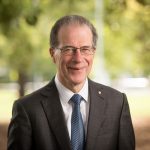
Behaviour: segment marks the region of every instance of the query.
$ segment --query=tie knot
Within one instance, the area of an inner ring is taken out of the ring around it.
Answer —
[[[78,94],[74,94],[71,98],[71,100],[74,104],[79,105],[80,105],[81,99],[82,101],[82,96]]]

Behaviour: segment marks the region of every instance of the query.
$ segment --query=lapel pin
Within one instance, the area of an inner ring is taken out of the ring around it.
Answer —
[[[103,92],[99,91],[98,90],[98,94],[101,94]]]

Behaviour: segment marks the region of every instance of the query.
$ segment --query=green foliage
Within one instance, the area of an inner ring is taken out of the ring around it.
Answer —
[[[40,10],[40,6],[38,2],[39,1],[29,0],[10,0],[0,0],[0,25],[2,29],[1,31],[5,34],[9,34],[10,31],[15,29],[19,27],[20,25],[20,19],[22,19],[22,18],[26,20],[27,24],[31,25],[35,25],[37,23],[38,19],[38,17],[41,11]]]
[[[32,39],[30,38],[32,37],[30,33],[34,33],[33,32],[34,29],[30,26],[36,26],[40,13],[40,6],[38,2],[39,1],[21,0],[23,1],[17,0],[12,1],[10,0],[0,0],[0,25],[1,29],[0,31],[3,36],[3,39],[7,39],[7,42],[5,46],[1,47],[0,48],[0,52],[6,57],[2,57],[2,62],[6,62],[4,61],[7,60],[7,64],[10,69],[11,67],[11,70],[15,70],[19,75],[19,72],[23,72],[25,76],[28,74],[33,62],[32,62],[35,52],[35,45]]]
[[[22,13],[23,7],[23,2],[25,1],[15,0],[11,1],[13,0],[0,0],[0,22],[4,24],[5,25],[9,24],[13,21],[19,18],[20,14]]]
[[[59,17],[63,15],[68,14],[74,13],[79,14],[82,12],[83,15],[87,14],[90,15],[93,10],[93,2],[89,0],[78,0],[78,4],[76,0],[66,0],[68,1],[60,0],[55,0],[57,1],[49,0],[38,1],[36,0],[13,0],[15,1],[9,0],[0,0],[0,25],[1,29],[0,30],[1,36],[5,44],[0,44],[0,49],[1,59],[1,67],[7,67],[16,72],[24,72],[24,74],[28,75],[31,80],[33,76],[44,76],[44,79],[48,79],[53,76],[55,71],[55,67],[50,59],[48,48],[48,39],[51,25],[55,20],[56,22],[56,17]],[[85,4],[85,2],[90,6],[88,8]]]
[[[145,0],[144,6],[143,3],[138,3],[137,1],[123,0],[124,1],[118,0],[111,0],[109,1],[105,1],[105,26],[104,30],[105,48],[106,66],[109,72],[112,77],[117,77],[123,74],[128,74],[133,76],[137,76],[141,75],[148,76],[150,75],[150,68],[148,64],[150,64],[150,53],[149,55],[150,47],[149,33],[150,31],[150,17],[149,19],[150,12],[148,4]]]
[[[95,7],[96,2],[92,0],[20,0],[0,0],[0,68],[6,68],[11,71],[16,72],[22,71],[29,76],[29,80],[37,76],[42,76],[46,81],[53,76],[55,72],[55,66],[51,60],[48,50],[49,48],[48,41],[50,29],[54,22],[60,17],[67,14],[77,14],[85,16],[93,22],[95,22]],[[150,42],[149,38],[150,32],[150,17],[149,0],[103,0],[104,6],[104,14],[103,19],[104,23],[104,41],[105,63],[108,71],[111,77],[114,78],[126,73],[134,76],[141,75],[150,76],[150,66],[149,68],[150,60]]]
[[[12,41],[8,44],[11,44],[11,49],[13,50],[9,56],[9,62],[12,68],[13,68],[17,70],[28,71],[28,69],[32,61],[33,54],[33,50],[34,50],[32,46],[29,38],[27,34],[23,32],[20,32],[15,34],[15,38],[11,40]]]
[[[136,0],[143,5],[150,5],[150,1],[148,0]]]

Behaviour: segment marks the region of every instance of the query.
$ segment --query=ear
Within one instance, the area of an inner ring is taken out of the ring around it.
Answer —
[[[53,48],[49,48],[49,52],[52,59],[55,64],[55,53]]]

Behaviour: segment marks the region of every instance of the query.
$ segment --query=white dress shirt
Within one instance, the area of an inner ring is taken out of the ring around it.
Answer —
[[[69,102],[70,98],[76,93],[74,93],[70,90],[68,89],[63,85],[61,83],[58,79],[57,74],[55,77],[55,83],[58,90],[59,94],[60,101],[64,112],[66,124],[67,124],[68,132],[71,140],[71,120],[73,104],[70,100]],[[89,98],[88,85],[88,81],[87,78],[83,87],[78,93],[79,94],[85,99],[83,100],[82,100],[80,105],[80,109],[82,116],[83,121],[85,129],[85,135],[87,131],[87,126],[89,110]]]

